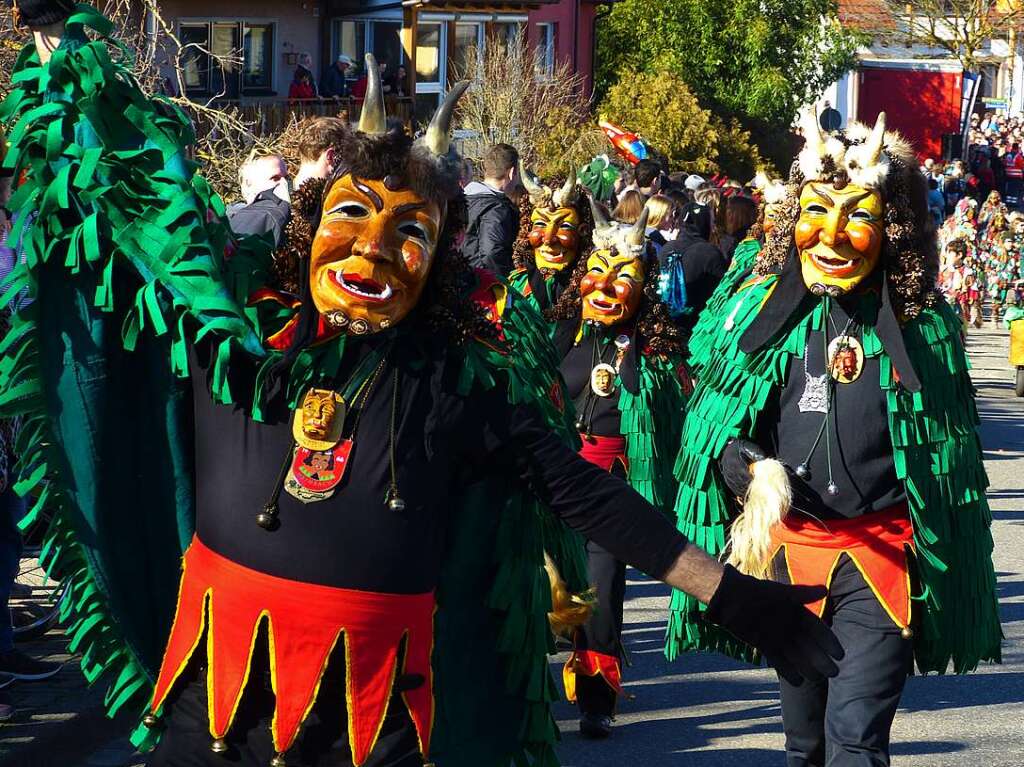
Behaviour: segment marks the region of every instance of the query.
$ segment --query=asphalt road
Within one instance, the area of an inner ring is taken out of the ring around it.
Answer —
[[[1003,666],[989,665],[970,675],[915,677],[910,679],[893,730],[893,764],[899,767],[1024,767],[1024,400],[1013,395],[1011,371],[1006,361],[1008,333],[988,327],[968,337],[982,421],[982,440],[991,485],[989,495],[994,517],[995,558],[1004,631]],[[607,742],[581,740],[576,731],[575,708],[563,703],[555,711],[564,734],[560,754],[566,767],[610,767],[629,764],[650,767],[758,767],[784,764],[777,684],[773,673],[710,655],[689,655],[670,665],[661,654],[668,589],[630,570],[624,642],[634,664],[624,672],[632,699],[621,702],[615,733]]]

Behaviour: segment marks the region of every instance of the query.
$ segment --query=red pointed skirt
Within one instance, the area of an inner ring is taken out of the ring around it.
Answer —
[[[280,578],[246,567],[215,553],[196,537],[185,554],[176,615],[150,707],[155,714],[160,709],[206,633],[209,734],[215,738],[225,737],[232,724],[249,675],[253,650],[261,623],[266,620],[275,708],[271,730],[277,752],[287,752],[315,701],[329,658],[338,642],[343,642],[346,670],[347,723],[354,764],[362,764],[372,751],[385,717],[396,674],[421,675],[425,683],[401,694],[417,732],[423,757],[428,755],[434,708],[431,665],[435,603],[434,593],[410,595],[386,594],[337,588]]]

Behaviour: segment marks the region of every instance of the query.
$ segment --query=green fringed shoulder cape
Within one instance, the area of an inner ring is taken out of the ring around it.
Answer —
[[[261,361],[251,417],[260,421],[262,377],[280,356],[261,342],[288,317],[244,304],[269,273],[269,243],[256,239],[234,242],[223,219],[224,207],[184,154],[193,137],[187,119],[168,102],[145,97],[122,65],[111,58],[110,23],[88,6],[78,6],[59,49],[43,67],[29,45],[18,58],[13,91],[0,108],[12,145],[4,163],[22,180],[10,204],[17,218],[11,241],[21,243],[24,261],[3,283],[5,304],[26,289],[32,302],[19,308],[0,347],[0,416],[23,415],[16,490],[38,497],[25,523],[49,521],[42,558],[51,576],[66,582],[72,593],[64,604],[72,651],[82,652],[82,668],[90,682],[106,678],[108,712],[144,708],[173,615],[181,555],[192,537],[194,516],[188,410],[181,379],[188,375],[187,344],[205,339],[216,346],[211,395],[220,403],[233,403],[231,356],[242,353]],[[518,484],[496,472],[469,486],[453,504],[453,524],[438,592],[436,761],[443,765],[557,764],[552,746],[558,734],[548,706],[556,691],[548,670],[550,593],[542,562],[545,548],[556,557],[571,588],[586,588],[585,562],[579,541]],[[473,340],[462,347],[460,388],[503,386],[511,403],[533,403],[567,440],[575,440],[554,353],[537,311],[502,285],[494,293],[506,293],[499,320],[506,340],[497,347]],[[314,380],[339,366],[345,345],[341,339],[298,354],[287,381],[286,394],[292,406]],[[134,741],[145,746],[147,730],[139,728]]]
[[[673,473],[673,458],[679,443],[686,405],[685,398],[677,373],[681,360],[640,354],[637,391],[632,394],[622,385],[619,400],[621,419],[620,431],[626,442],[629,484],[649,502],[668,516],[674,518],[674,501],[676,493],[676,482]]]
[[[529,301],[533,307],[539,311],[554,304],[556,300],[553,288],[555,284],[554,278],[544,280],[546,306],[542,307],[541,303],[533,292],[530,280],[530,270],[526,268],[517,268],[510,273],[508,279],[509,283],[518,293]]]
[[[880,357],[880,386],[886,393],[896,470],[905,485],[917,549],[917,570],[921,579],[920,620],[915,636],[915,658],[920,672],[971,671],[983,660],[999,661],[1001,636],[992,561],[991,518],[985,494],[987,482],[977,430],[978,417],[958,320],[943,301],[902,326],[908,353],[925,389],[914,395],[899,386],[890,361],[870,326],[864,329],[864,353]],[[708,341],[695,392],[691,397],[675,471],[680,484],[676,507],[680,531],[715,557],[722,552],[735,508],[716,464],[728,439],[753,436],[752,430],[767,401],[777,395],[793,357],[802,357],[808,332],[822,328],[822,305],[792,320],[772,344],[749,356],[738,349],[739,338],[755,319],[776,281],[774,276],[748,280],[705,321]],[[703,605],[681,592],[673,593],[665,653],[670,661],[686,650],[715,650],[750,660],[752,649],[702,619]]]

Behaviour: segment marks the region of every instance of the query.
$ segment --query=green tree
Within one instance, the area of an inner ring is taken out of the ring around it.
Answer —
[[[776,149],[779,131],[788,127],[801,105],[810,101],[853,66],[855,49],[863,37],[841,28],[836,17],[837,0],[621,0],[598,26],[597,92],[600,99],[626,72],[669,71],[682,77],[702,106],[727,121],[737,117],[764,150]]]
[[[723,171],[737,178],[750,178],[764,164],[756,147],[750,143],[750,136],[735,120],[725,121],[702,107],[687,85],[677,73],[661,71],[652,73],[626,72],[620,81],[611,87],[599,108],[600,115],[613,123],[625,126],[641,135],[656,152],[664,157],[670,170],[710,174]]]

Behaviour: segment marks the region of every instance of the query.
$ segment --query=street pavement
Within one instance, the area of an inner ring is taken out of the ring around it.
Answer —
[[[990,482],[989,496],[994,518],[995,559],[1004,632],[1003,666],[987,665],[972,675],[914,677],[909,680],[893,730],[893,764],[897,767],[1024,767],[1024,399],[1015,398],[1007,358],[1008,332],[987,327],[967,337],[982,424],[981,435]],[[625,670],[626,690],[634,697],[621,703],[613,738],[604,742],[584,741],[576,731],[576,710],[564,702],[555,709],[564,738],[559,753],[565,767],[609,767],[628,764],[649,767],[751,767],[783,765],[783,742],[776,675],[711,654],[688,655],[670,665],[662,653],[668,589],[631,570],[626,606],[624,643],[634,664]]]
[[[999,592],[1006,637],[1003,666],[986,666],[970,676],[916,677],[910,680],[893,730],[893,764],[899,767],[1024,767],[1024,431],[1024,400],[1013,397],[1011,371],[1006,361],[1007,333],[986,327],[968,337],[982,420],[982,439],[990,479]],[[622,702],[613,738],[599,743],[582,740],[576,732],[575,708],[559,703],[555,712],[564,733],[559,752],[565,767],[733,767],[770,767],[783,764],[778,697],[774,674],[710,655],[688,655],[669,665],[661,652],[669,591],[665,587],[630,571],[624,642],[633,665],[625,671],[630,699]],[[58,676],[48,682],[13,685],[0,692],[20,709],[14,722],[0,726],[0,767],[138,767],[142,762],[127,743],[128,720],[110,721],[102,717],[102,691],[86,689],[74,659]],[[59,634],[54,633],[30,648],[53,659],[67,660]]]

